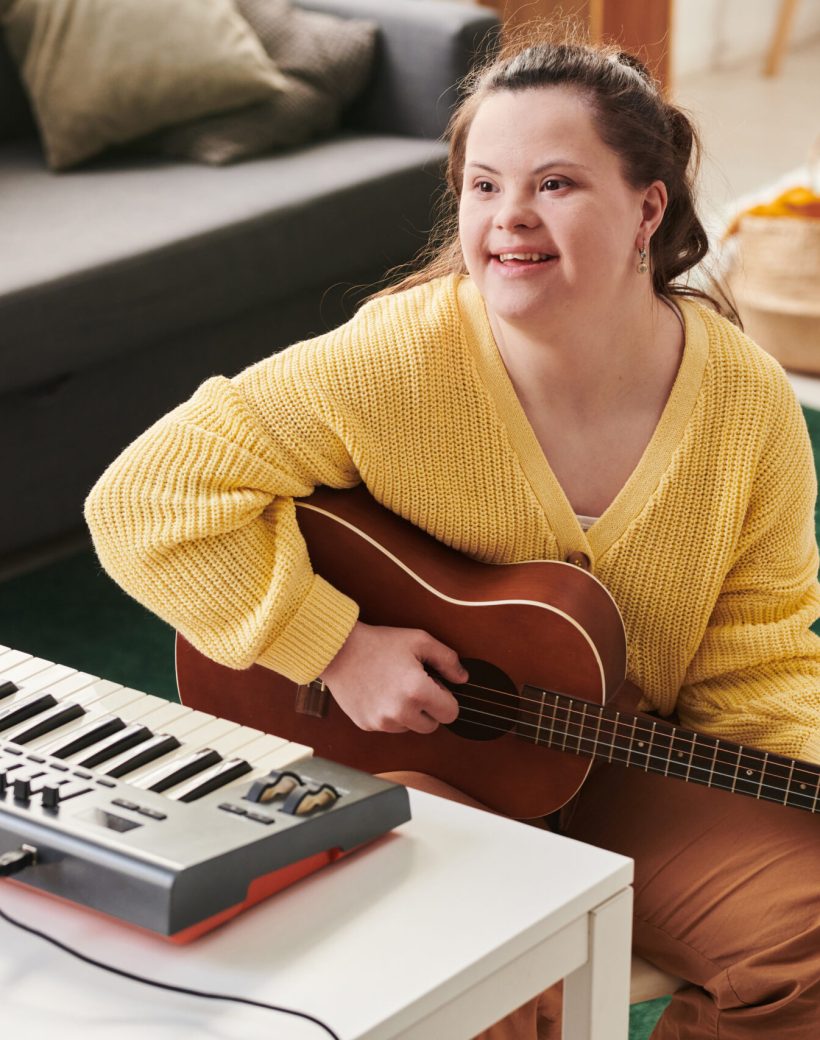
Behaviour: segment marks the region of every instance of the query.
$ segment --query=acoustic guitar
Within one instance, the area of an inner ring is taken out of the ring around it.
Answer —
[[[623,620],[610,594],[594,576],[574,565],[550,560],[498,566],[479,563],[446,546],[377,504],[362,487],[341,492],[319,487],[309,498],[296,500],[298,521],[315,571],[360,604],[360,618],[367,623],[424,629],[457,652],[470,675],[465,685],[447,684],[459,702],[458,720],[428,735],[363,732],[348,718],[319,679],[303,687],[259,665],[240,672],[212,662],[177,634],[176,657],[179,693],[183,704],[311,746],[318,755],[373,773],[406,769],[435,775],[497,811],[520,820],[543,816],[563,806],[580,788],[595,759],[815,812],[820,808],[820,766],[682,729],[666,720],[634,711],[640,691],[625,682],[626,646]]]

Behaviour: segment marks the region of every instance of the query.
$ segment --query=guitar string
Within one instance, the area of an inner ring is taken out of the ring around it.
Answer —
[[[651,723],[633,712],[625,711],[617,721],[613,717],[600,716],[603,723],[611,722],[618,731],[625,725],[629,727],[629,736],[633,738],[639,734],[648,739],[669,738],[671,751],[671,742],[682,738],[695,748],[695,740],[691,739],[686,731],[661,719],[661,727],[670,727],[674,733],[666,732],[663,728],[653,727]],[[590,726],[596,717],[595,713],[600,711],[606,707],[592,702],[588,702],[588,711],[559,703],[550,703],[549,708],[556,713],[544,716],[544,707],[531,697],[523,696],[520,701],[539,706],[535,710],[525,710],[516,705],[517,715],[528,714],[547,721],[568,723],[573,720],[580,727]],[[518,702],[520,696],[516,693],[468,682],[460,688],[497,694]],[[795,773],[801,772],[820,784],[820,775],[806,763],[802,767],[795,758]],[[698,751],[689,753],[691,757],[698,757],[702,760],[711,762],[713,755]],[[787,768],[787,763],[774,761],[770,758],[763,768],[777,766],[783,769]],[[744,752],[760,755],[765,754],[758,749],[742,746]],[[704,741],[714,740],[718,744],[719,738],[698,734],[692,734],[692,738],[701,736]],[[569,695],[546,691],[552,697],[569,699]],[[492,700],[474,697],[474,700],[484,703],[493,704]],[[505,716],[496,714],[491,717],[507,721]],[[560,708],[566,716],[564,720],[556,711]],[[729,745],[725,743],[721,751],[730,751]],[[538,723],[524,723],[537,728]],[[580,739],[592,739],[579,734]],[[632,719],[637,720],[633,729]],[[571,736],[570,739],[579,739]]]
[[[596,748],[610,749],[621,751],[627,754],[627,760],[634,754],[636,758],[645,755],[647,766],[650,760],[654,762],[667,762],[667,769],[674,764],[673,760],[656,753],[646,752],[640,749],[636,751],[623,749],[617,743],[609,743],[579,734],[579,736],[569,735],[569,740],[577,743],[575,748],[567,747],[565,743],[563,747],[555,747],[555,750],[578,754],[586,753],[580,749],[580,742],[584,740],[595,744]],[[718,766],[726,764],[722,762],[719,763],[715,755],[707,756],[690,754],[688,760],[688,769],[707,772],[714,778],[724,779],[736,783],[749,782],[748,776],[744,777],[738,774],[740,762],[732,773],[721,772]],[[817,801],[819,791],[813,795],[805,790],[797,791],[791,790],[795,784],[802,784],[805,789],[805,783],[800,780],[799,770],[795,768],[787,786],[788,798],[793,794],[800,797],[812,797]],[[557,715],[545,715],[542,711],[539,715],[541,722],[540,727],[530,721],[523,724],[533,729],[546,729],[547,724],[564,721]],[[482,715],[488,718],[502,720],[506,722],[515,721],[493,713],[473,708],[467,708],[474,713]],[[488,723],[476,721],[472,724],[478,725],[496,732],[505,733],[509,731],[507,727],[494,726]],[[768,790],[781,791],[771,783],[765,784],[766,769],[759,770],[754,770],[755,774],[761,771],[764,775],[764,782],[761,786],[761,791],[764,787]],[[709,763],[709,765],[695,764],[696,757]],[[812,786],[820,789],[820,775]],[[505,691],[492,691],[498,692],[510,697],[515,696]],[[803,769],[803,772],[814,780],[814,775]],[[769,765],[778,765],[785,769],[783,763],[769,763]],[[466,684],[474,688],[489,689],[485,687],[477,687],[473,684]],[[647,735],[652,738],[651,728]],[[575,714],[582,716],[581,712],[576,711]],[[588,719],[583,724],[589,724],[590,720]],[[482,702],[480,698],[472,699]],[[486,700],[482,703],[493,703]],[[528,714],[536,715],[535,711]],[[594,751],[588,751],[589,755]],[[610,761],[614,760],[610,756]],[[682,764],[679,759],[678,764]]]
[[[810,811],[815,812],[819,810],[818,801],[818,793],[813,794],[808,791],[799,791],[793,789],[797,781],[792,777],[785,796],[782,789],[764,781],[759,787],[756,797],[761,798],[766,791],[766,800],[775,801],[779,803],[784,802],[784,798],[808,798],[814,802],[814,807]],[[708,772],[713,780],[735,781],[735,784],[749,781],[733,773],[724,773],[716,769],[712,769],[705,766],[692,764],[687,767],[687,777],[682,777],[676,772],[671,774],[672,778],[699,782],[689,774],[693,773]],[[508,733],[508,729],[473,720],[465,720],[473,725],[501,733]],[[555,747],[551,749],[581,756],[586,754],[593,755],[592,751],[587,752],[577,747]],[[645,771],[648,771],[650,759],[665,762],[671,767],[672,761],[657,755],[647,754]],[[596,748],[611,749],[623,752],[623,748],[616,744],[609,744],[602,741],[596,741]],[[622,765],[626,764],[625,760],[612,758],[608,760]],[[736,793],[751,794],[750,792],[733,787]],[[656,767],[657,771],[670,776],[669,772]],[[485,712],[468,709],[477,714],[489,715]],[[639,762],[630,763],[636,768],[640,768]],[[705,786],[714,786],[710,781]],[[591,742],[593,738],[582,738]]]
[[[738,781],[742,778],[736,773],[742,767],[744,771],[749,767],[743,766],[739,758],[737,763],[729,764],[716,758],[720,750],[729,751],[728,747],[724,745],[724,749],[714,748],[712,754],[708,755],[694,750],[696,746],[695,742],[685,737],[691,748],[687,757],[691,767],[711,771],[713,767],[734,765],[736,771],[729,774],[717,772],[713,775],[725,777],[736,777]],[[639,734],[651,741],[656,737],[669,737],[670,734],[655,730],[638,720],[634,728],[628,723],[629,715],[615,723],[612,719],[617,729],[624,725],[629,725],[630,737],[634,738]],[[566,725],[569,720],[562,718],[560,714],[529,711],[528,714],[539,717],[539,723],[523,722],[524,725],[537,730],[545,730],[548,724]],[[800,783],[805,784],[807,777],[811,786],[820,790],[820,776],[816,772],[804,767],[796,766],[791,774],[791,784]],[[579,742],[585,740],[607,749],[620,749],[618,743],[608,743],[585,735],[581,732],[577,734],[568,734],[567,739],[572,742]],[[594,716],[587,716],[581,711],[564,707],[563,712],[568,716],[573,713],[578,719],[579,727],[588,727],[594,720]],[[787,767],[783,762],[773,761],[769,759],[765,767],[753,771],[766,773],[766,767],[772,768],[776,766],[785,771]],[[651,757],[656,761],[667,761],[671,764],[673,760],[667,756],[665,757],[659,752],[655,752]],[[510,721],[503,716],[486,712],[482,713],[488,717],[506,721]],[[623,751],[638,756],[643,755],[644,751],[640,748]],[[679,751],[678,759],[686,755],[686,751]],[[498,691],[510,697],[515,696],[505,691]],[[558,750],[572,750],[565,745]],[[708,765],[695,764],[696,760],[702,763],[708,763]],[[631,719],[639,718],[632,714]],[[473,700],[481,702],[480,697]],[[672,742],[670,741],[670,752],[672,749]],[[776,778],[770,774],[772,781]],[[493,703],[488,700],[483,703]],[[593,709],[598,706],[592,704]],[[744,747],[744,751],[750,750]],[[600,728],[595,732],[600,732]],[[618,736],[614,734],[609,736]]]

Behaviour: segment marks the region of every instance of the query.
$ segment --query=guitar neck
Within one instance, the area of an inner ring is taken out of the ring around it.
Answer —
[[[820,812],[820,766],[683,729],[663,720],[644,715],[621,711],[531,686],[524,686],[517,730],[519,736],[538,745],[679,779],[813,812]]]

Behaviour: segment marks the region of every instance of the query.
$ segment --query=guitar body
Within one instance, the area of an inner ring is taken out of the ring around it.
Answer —
[[[435,775],[497,811],[522,820],[544,815],[564,805],[582,785],[593,759],[545,747],[538,734],[549,725],[541,690],[523,691],[526,684],[602,706],[621,686],[625,676],[626,648],[622,619],[610,595],[595,578],[574,565],[551,561],[495,566],[478,563],[445,546],[375,503],[362,487],[342,492],[322,488],[295,504],[314,570],[357,602],[366,623],[424,629],[456,651],[471,675],[464,687],[450,686],[462,706],[458,720],[430,735],[369,733],[359,730],[329,696],[323,717],[296,709],[306,689],[260,665],[241,672],[212,662],[177,635],[177,678],[183,704],[311,746],[318,755],[373,773],[407,769]]]

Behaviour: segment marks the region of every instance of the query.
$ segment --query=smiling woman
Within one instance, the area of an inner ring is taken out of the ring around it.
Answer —
[[[820,642],[810,630],[820,604],[814,522],[815,474],[805,422],[784,371],[720,312],[719,302],[686,284],[685,275],[707,252],[707,240],[691,199],[696,133],[635,58],[617,51],[539,42],[503,55],[472,82],[451,125],[446,236],[417,273],[368,303],[345,326],[264,360],[233,379],[215,378],[144,434],[99,478],[85,512],[102,563],[127,591],[177,628],[202,653],[237,670],[259,663],[304,686],[321,676],[338,706],[362,730],[425,735],[458,719],[459,705],[448,686],[469,680],[458,649],[427,630],[394,627],[386,616],[359,617],[359,604],[313,569],[294,503],[322,484],[344,489],[361,483],[380,503],[473,559],[500,565],[550,559],[591,570],[619,607],[628,641],[628,680],[642,692],[642,709],[676,720],[696,734],[810,762],[820,762]],[[648,960],[692,983],[675,994],[653,1035],[654,1040],[813,1039],[820,1007],[820,830],[809,813],[687,784],[607,765],[595,770],[562,814],[560,826],[569,836],[621,852],[636,860],[634,949]],[[561,996],[552,989],[490,1030],[484,1040],[560,1038]],[[401,775],[401,781],[458,798],[432,774]],[[579,674],[569,650],[561,663]]]

